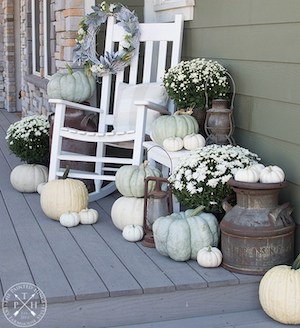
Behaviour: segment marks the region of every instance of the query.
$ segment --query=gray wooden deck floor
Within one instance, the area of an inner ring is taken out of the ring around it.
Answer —
[[[13,285],[20,282],[31,282],[41,288],[46,296],[48,304],[47,315],[36,327],[104,327],[140,324],[136,327],[176,327],[176,322],[187,327],[239,327],[237,318],[248,317],[242,313],[256,313],[256,322],[270,324],[263,327],[277,327],[274,322],[261,312],[258,297],[258,284],[261,277],[231,273],[222,267],[211,269],[202,268],[194,261],[180,263],[161,256],[153,249],[144,247],[139,243],[129,243],[122,238],[121,232],[113,226],[110,216],[110,209],[118,194],[116,193],[96,202],[91,203],[90,207],[98,209],[100,220],[93,226],[82,225],[68,229],[45,216],[41,209],[37,193],[22,194],[12,188],[9,178],[11,169],[20,163],[18,159],[8,151],[5,139],[6,131],[10,123],[18,119],[18,115],[0,112],[0,264],[0,277],[1,283],[0,296]],[[0,327],[12,327],[0,312]],[[212,315],[216,318],[215,324],[207,325],[205,319],[213,323]],[[244,327],[260,327],[249,325],[249,319]],[[233,322],[229,317],[229,313],[234,313]],[[204,325],[198,323],[203,321]]]

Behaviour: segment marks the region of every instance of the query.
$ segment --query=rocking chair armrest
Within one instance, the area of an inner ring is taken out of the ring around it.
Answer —
[[[136,101],[133,103],[137,106],[144,106],[150,109],[157,111],[162,114],[168,115],[172,115],[171,114],[168,110],[167,107],[160,105],[150,101],[140,100]]]
[[[59,104],[66,105],[66,106],[74,109],[78,109],[83,110],[95,112],[99,113],[103,113],[104,112],[102,109],[86,105],[85,105],[78,103],[73,102],[64,100],[62,99],[48,99],[49,103],[54,104]]]

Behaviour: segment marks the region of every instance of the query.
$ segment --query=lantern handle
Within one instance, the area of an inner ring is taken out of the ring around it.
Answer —
[[[233,110],[233,105],[236,93],[236,86],[233,78],[231,74],[226,71],[225,74],[230,78],[232,87],[232,93],[230,109]],[[205,110],[208,110],[208,96],[207,87],[208,79],[210,78],[207,78],[205,85],[205,90],[204,88],[205,94]]]

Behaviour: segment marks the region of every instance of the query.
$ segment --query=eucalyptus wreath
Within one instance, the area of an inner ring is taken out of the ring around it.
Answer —
[[[85,69],[91,71],[96,78],[98,78],[108,74],[115,74],[129,65],[134,55],[139,42],[140,35],[139,22],[137,17],[133,11],[131,11],[122,4],[109,4],[104,1],[102,3],[92,6],[93,12],[90,13],[83,17],[79,24],[76,40],[76,46],[74,50],[74,62],[80,65],[84,65]],[[118,25],[124,29],[124,34],[123,39],[119,45],[119,50],[115,52],[106,52],[102,55],[99,56],[96,50],[96,35],[109,16],[114,16]]]

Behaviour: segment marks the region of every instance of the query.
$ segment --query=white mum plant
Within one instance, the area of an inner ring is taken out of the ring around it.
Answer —
[[[226,181],[233,177],[237,170],[258,162],[260,159],[257,154],[250,152],[249,150],[239,146],[225,145],[217,145],[213,144],[190,152],[190,154],[183,158],[174,170],[169,179],[173,188],[173,192],[181,204],[189,208],[195,208],[200,205],[205,206],[206,212],[222,212],[222,200],[234,193]]]

